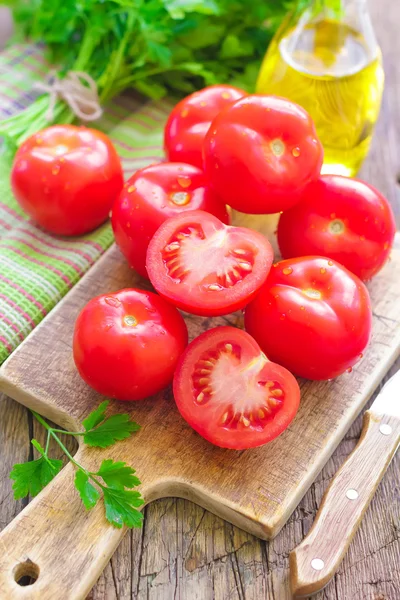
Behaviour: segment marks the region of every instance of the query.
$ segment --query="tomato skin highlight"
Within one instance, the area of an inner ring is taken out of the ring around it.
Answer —
[[[76,366],[84,381],[102,395],[126,401],[143,399],[160,391],[170,383],[179,357],[187,346],[188,336],[186,325],[182,317],[176,309],[154,293],[132,288],[98,296],[89,301],[79,314],[75,324],[73,343],[73,355]]]
[[[229,313],[244,307],[256,293],[266,278],[273,259],[273,252],[270,244],[262,234],[246,228],[226,226],[218,219],[212,215],[203,211],[189,211],[169,219],[162,224],[153,237],[148,247],[146,265],[150,280],[158,293],[179,308],[193,314],[204,316],[215,316]]]
[[[146,267],[146,255],[149,242],[160,225],[168,218],[186,211],[199,209],[212,213],[224,223],[229,223],[229,217],[226,207],[219,199],[208,184],[202,171],[196,167],[182,163],[160,163],[139,170],[127,181],[112,210],[112,225],[116,242],[130,265],[142,276],[148,278]]]
[[[13,193],[24,211],[46,230],[56,235],[75,236],[89,232],[101,225],[108,217],[109,212],[123,185],[123,176],[121,164],[117,153],[109,138],[104,134],[96,130],[70,125],[55,125],[45,129],[27,139],[17,151],[12,168],[11,181]]]
[[[205,332],[191,342],[179,360],[173,382],[174,397],[179,411],[188,424],[204,438],[217,446],[238,450],[260,446],[274,439],[286,429],[296,414],[300,399],[300,390],[297,382],[291,373],[282,367],[269,361],[262,353],[258,345],[250,335],[239,329],[228,326],[215,328]],[[211,369],[210,380],[212,385],[219,387],[219,391],[213,388],[212,394],[199,402],[197,393],[194,388],[196,377],[196,370],[204,364],[204,356],[209,356],[214,365],[206,369]],[[268,387],[260,387],[259,379],[269,380],[280,388],[280,398],[278,406],[275,398],[271,398],[275,405],[271,409],[271,413],[267,417]],[[228,401],[223,395],[230,386],[233,386],[232,400]],[[226,364],[226,372],[218,366],[218,352]],[[247,404],[250,408],[250,412],[246,412],[246,391],[248,395]],[[260,398],[261,404],[254,400],[254,393]],[[225,415],[230,413],[232,418],[224,420]],[[243,393],[236,394],[236,385]]]
[[[265,283],[255,298],[245,309],[245,329],[252,335],[269,358],[284,366],[297,375],[308,379],[321,380],[331,379],[351,370],[354,365],[361,357],[370,339],[372,324],[372,315],[369,295],[367,289],[360,279],[336,262],[323,257],[303,257],[281,261],[274,265]]]
[[[395,219],[389,203],[380,192],[365,182],[337,175],[324,175],[304,189],[302,201],[281,215],[278,227],[278,242],[283,258],[312,255],[323,255],[337,261],[365,281],[371,279],[386,263],[392,247],[396,230]]]
[[[204,141],[204,159],[205,171],[213,187],[224,202],[239,211],[252,214],[269,214],[286,210],[297,203],[305,186],[319,176],[323,160],[323,149],[318,139],[313,121],[304,109],[286,99],[274,96],[251,95],[241,99],[219,113],[212,123]]]
[[[167,159],[174,162],[184,162],[202,168],[203,164],[202,149],[204,138],[212,121],[221,110],[247,94],[245,91],[228,85],[214,85],[195,92],[180,101],[174,108],[169,116],[164,132],[164,147]]]

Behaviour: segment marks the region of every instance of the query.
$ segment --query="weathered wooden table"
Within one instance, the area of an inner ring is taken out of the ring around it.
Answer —
[[[288,583],[288,552],[302,540],[310,527],[324,491],[338,468],[355,446],[361,429],[359,417],[277,538],[270,543],[262,541],[234,527],[188,501],[177,499],[160,500],[146,507],[144,529],[128,533],[89,596],[91,600],[126,600],[131,599],[172,600],[285,600],[290,598]],[[400,600],[400,454],[389,468],[340,569],[334,579],[315,600]],[[391,200],[399,222],[400,214],[400,66],[400,37],[397,26],[400,22],[400,4],[387,0],[375,1],[370,7],[384,56],[386,75],[386,87],[381,115],[370,156],[361,174],[363,178],[375,185]],[[43,442],[43,431],[25,408],[3,396],[0,400],[0,529],[4,528],[26,504],[22,501],[14,502],[8,476],[13,464],[33,458],[29,441],[33,436]],[[400,358],[391,372],[400,368]],[[73,447],[73,440],[68,439],[64,442]]]

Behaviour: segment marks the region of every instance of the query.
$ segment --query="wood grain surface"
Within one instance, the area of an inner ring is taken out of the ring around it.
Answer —
[[[262,538],[272,538],[278,533],[338,444],[356,416],[400,352],[400,249],[392,250],[392,259],[369,286],[374,315],[372,340],[363,358],[352,371],[330,382],[301,381],[301,407],[294,421],[280,437],[263,447],[243,452],[220,449],[210,444],[193,431],[179,415],[169,389],[141,402],[122,403],[113,401],[110,406],[111,412],[128,412],[142,428],[134,437],[105,450],[79,447],[79,462],[95,472],[103,459],[123,460],[135,467],[142,482],[141,490],[147,504],[158,497],[178,496],[192,500],[238,526]],[[0,543],[4,551],[0,556],[0,597],[26,598],[27,591],[14,581],[21,575],[41,574],[28,596],[35,600],[52,600],[58,592],[67,600],[80,600],[91,589],[120,541],[124,532],[111,527],[105,519],[102,502],[90,511],[84,511],[73,483],[74,468],[70,463],[0,535]],[[126,263],[114,245],[0,368],[0,390],[69,430],[78,430],[82,420],[102,399],[82,381],[73,363],[71,346],[74,322],[82,307],[95,295],[123,288],[148,286]],[[240,325],[241,314],[213,319],[186,315],[190,339],[211,327],[228,323]],[[65,553],[70,553],[70,560],[65,564]]]
[[[360,431],[360,421],[354,425],[332,458],[323,470],[278,537],[272,542],[266,543],[236,528],[185,500],[163,500],[152,503],[145,510],[146,516],[144,530],[131,532],[126,536],[89,597],[94,600],[102,599],[155,598],[162,600],[171,598],[198,599],[262,598],[285,599],[290,597],[287,582],[287,552],[298,544],[309,528],[323,492],[332,476],[354,446]],[[318,598],[341,599],[396,600],[400,595],[399,566],[399,461],[397,457],[390,467],[341,568],[334,580]],[[397,59],[400,43],[396,38],[395,22],[400,8],[385,0],[372,8],[377,18],[376,26],[384,52],[387,82],[383,109],[371,155],[363,175],[389,196],[398,215],[399,191],[396,180],[399,167],[400,113],[398,102],[399,77]],[[7,474],[14,462],[25,460],[30,457],[29,438],[40,434],[24,408],[5,398],[0,403],[0,440],[2,451],[0,499],[0,527],[6,526],[22,507],[22,502],[14,503]],[[378,317],[390,339],[391,316],[384,310]]]

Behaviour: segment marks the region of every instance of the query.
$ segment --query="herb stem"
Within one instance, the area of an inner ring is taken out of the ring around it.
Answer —
[[[47,457],[48,453],[48,452],[51,435],[50,437],[50,431],[48,431],[47,436],[46,444],[45,449],[45,453]]]
[[[78,436],[82,436],[89,432],[78,432],[64,431],[66,430],[52,428],[52,431],[56,433],[64,434],[65,435]]]
[[[70,461],[76,467],[81,470],[93,481],[103,490],[106,488],[91,472],[84,468],[81,464],[76,461],[62,442],[56,433],[60,433],[72,435],[77,435],[73,432],[66,432],[62,430],[53,429],[42,417],[33,411],[32,411],[36,419],[47,429],[48,433],[48,440],[46,446],[46,454],[47,452],[50,436],[53,437],[64,453]],[[79,433],[79,435],[83,435],[83,433]]]

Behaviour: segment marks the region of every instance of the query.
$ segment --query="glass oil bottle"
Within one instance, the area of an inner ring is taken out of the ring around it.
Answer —
[[[325,158],[322,172],[335,173],[351,176],[356,174],[369,150],[374,127],[379,114],[384,81],[381,53],[377,43],[365,0],[338,0],[336,10],[332,10],[332,2],[326,3],[322,0],[314,0],[307,9],[299,14],[295,12],[288,16],[271,42],[260,71],[256,88],[257,93],[272,94],[286,97],[304,107],[313,117],[319,137],[324,147]]]

